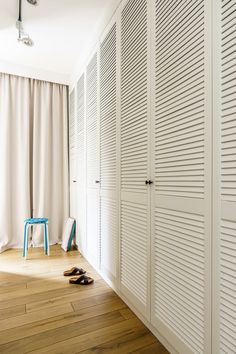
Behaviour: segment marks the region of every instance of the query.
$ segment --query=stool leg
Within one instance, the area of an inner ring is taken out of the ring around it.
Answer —
[[[33,241],[33,237],[34,225],[32,224],[33,225],[29,225],[30,229],[30,247],[34,247]],[[27,248],[28,250],[28,247]]]
[[[49,238],[49,234],[48,223],[46,223],[47,235],[47,255],[49,256],[50,255],[50,251]]]
[[[23,257],[25,257],[26,259],[27,255],[28,239],[27,230],[28,232],[27,227],[27,223],[25,223],[24,228],[24,240],[23,253]]]
[[[47,254],[47,232],[46,223],[44,223],[44,253]]]
[[[31,236],[33,232],[32,227],[33,229],[33,225],[28,224],[27,227],[26,234],[27,232],[27,243],[26,244],[27,248],[27,252],[28,252],[29,244],[29,231],[27,230],[30,230],[30,234]]]

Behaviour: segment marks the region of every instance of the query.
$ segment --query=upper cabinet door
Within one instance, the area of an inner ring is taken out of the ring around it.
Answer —
[[[153,149],[153,169],[154,183],[152,190],[152,310],[151,322],[180,353],[210,353],[211,321],[211,299],[210,278],[211,252],[210,244],[211,226],[211,134],[211,74],[210,67],[211,53],[210,36],[211,16],[210,1],[205,0],[189,1],[164,1],[156,0],[155,5],[155,22],[153,56],[153,127],[154,140]]]
[[[87,217],[86,221],[87,227],[87,256],[89,260],[95,267],[99,267],[100,263],[100,248],[99,225],[99,151],[99,127],[98,104],[98,64],[97,53],[95,53],[87,66],[86,75],[86,156],[87,194],[86,203]]]
[[[77,189],[76,198],[78,207],[77,214],[77,223],[76,227],[77,233],[76,238],[77,236],[76,242],[80,250],[85,250],[86,246],[86,233],[85,224],[86,192],[85,188],[86,188],[85,180],[86,176],[85,169],[86,164],[85,163],[85,76],[86,75],[82,74],[77,83],[77,111],[77,132],[76,136],[77,146],[77,154],[76,158],[77,162],[76,172],[77,176]]]
[[[149,185],[145,183],[149,175],[149,162],[148,158],[149,142],[148,136],[149,104],[148,89],[149,91],[148,74],[148,45],[149,41],[148,16],[148,4],[147,0],[129,0],[124,3],[121,12],[121,87],[120,146],[121,195],[120,216],[120,262],[121,290],[138,309],[144,315],[148,318],[149,314],[149,278],[148,274],[149,270],[148,264],[149,258],[149,199],[148,195]]]
[[[115,281],[117,277],[118,235],[118,214],[117,191],[117,102],[117,26],[115,22],[108,31],[100,46],[100,124],[100,210],[101,254],[101,268],[111,280]]]
[[[87,152],[86,150],[87,158],[87,187],[93,189],[98,188],[98,184],[95,182],[99,180],[99,134],[98,125],[99,121],[98,112],[98,72],[97,53],[95,53],[87,67],[86,74],[86,130],[87,134],[86,139],[86,144]]]
[[[85,89],[84,85],[85,85],[84,73],[80,78],[77,83],[77,132],[76,136],[77,146],[77,185],[79,190],[83,190],[85,186],[85,176],[86,178],[85,169],[85,165],[86,167],[85,160]]]
[[[76,180],[77,176],[76,169],[76,129],[75,108],[75,87],[71,92],[69,98],[69,108],[70,106],[69,115],[69,156],[70,178],[70,216],[76,218]]]
[[[214,152],[215,156],[214,177],[214,216],[213,223],[215,228],[213,233],[214,237],[213,243],[214,255],[214,287],[213,291],[214,297],[213,316],[213,352],[217,354],[222,353],[232,354],[236,353],[236,0],[225,1],[221,0],[214,3],[215,9],[214,15],[215,21],[215,34],[217,41],[215,39],[214,54],[214,78],[213,85],[215,89],[214,108]]]
[[[70,106],[69,115],[69,151],[70,171],[70,178],[73,183],[73,180],[76,176],[76,172],[74,164],[75,163],[76,155],[76,129],[75,110],[75,89],[73,89],[70,94],[69,99],[69,108]]]

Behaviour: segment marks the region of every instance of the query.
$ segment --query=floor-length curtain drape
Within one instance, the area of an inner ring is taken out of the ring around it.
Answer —
[[[62,234],[64,222],[68,215],[68,170],[67,115],[67,86],[4,74],[0,74],[0,252],[12,247],[22,247],[23,239],[23,222],[26,217],[49,217],[50,244],[54,244],[60,241]],[[38,226],[33,229],[33,242],[35,246],[43,244],[42,228]]]

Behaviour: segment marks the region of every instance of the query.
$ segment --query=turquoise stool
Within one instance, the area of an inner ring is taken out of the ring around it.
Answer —
[[[24,240],[23,253],[23,257],[27,258],[28,242],[28,227],[33,225],[36,224],[44,224],[44,248],[45,254],[49,256],[50,255],[49,246],[48,226],[48,218],[30,218],[24,220]]]

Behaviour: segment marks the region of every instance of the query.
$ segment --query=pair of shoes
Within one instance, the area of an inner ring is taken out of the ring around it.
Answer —
[[[64,272],[64,276],[66,276],[77,275],[71,278],[70,277],[69,283],[73,284],[88,285],[93,283],[94,281],[92,278],[85,275],[86,271],[81,268],[76,267],[72,267],[71,269]]]

